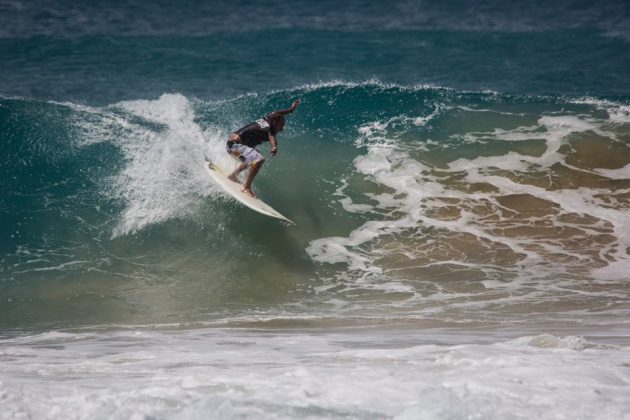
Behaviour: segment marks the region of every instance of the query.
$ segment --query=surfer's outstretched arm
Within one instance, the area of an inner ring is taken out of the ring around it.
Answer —
[[[301,101],[300,99],[295,100],[289,109],[281,110],[274,111],[273,114],[281,115],[283,116],[292,113],[299,105]]]
[[[272,156],[275,156],[277,152],[277,140],[275,136],[271,135],[269,135],[269,141],[271,145],[271,150],[270,152]]]

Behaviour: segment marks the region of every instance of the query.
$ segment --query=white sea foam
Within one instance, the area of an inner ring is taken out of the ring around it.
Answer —
[[[135,232],[147,226],[175,218],[185,218],[195,214],[201,198],[217,193],[218,189],[210,182],[203,168],[204,153],[214,161],[229,167],[234,164],[222,152],[222,139],[226,135],[219,129],[208,128],[204,132],[195,121],[195,115],[191,102],[181,94],[165,94],[156,100],[142,100],[121,102],[110,107],[97,109],[73,105],[84,114],[79,126],[81,136],[78,140],[80,145],[85,146],[104,141],[116,144],[123,151],[125,162],[124,167],[114,178],[107,191],[111,197],[123,200],[125,207],[120,220],[112,235],[117,236]]]
[[[326,81],[322,81],[315,83],[311,83],[303,84],[295,88],[296,90],[315,91],[324,88],[328,88],[335,87],[352,89],[358,87],[377,87],[383,89],[395,89],[412,91],[425,90],[436,90],[453,91],[454,89],[433,84],[427,83],[420,83],[408,85],[382,81],[377,78],[370,78],[362,81],[353,81],[342,79],[337,79]]]
[[[27,336],[0,341],[0,400],[3,408],[0,418],[198,418],[216,417],[225,418],[461,418],[561,418],[622,419],[630,410],[630,371],[627,364],[630,355],[628,347],[597,344],[576,336],[563,337],[547,334],[493,342],[486,337],[478,344],[443,342],[458,337],[432,331],[362,330],[361,334],[333,330],[326,333],[269,331],[263,332],[223,329],[165,331],[112,331],[100,333]]]
[[[345,237],[321,238],[311,242],[306,252],[319,263],[346,263],[350,272],[357,271],[358,278],[364,279],[373,273],[394,274],[396,270],[380,265],[377,261],[387,254],[408,254],[410,259],[419,258],[417,251],[405,250],[404,241],[397,247],[382,249],[376,243],[388,237],[393,238],[407,231],[416,238],[418,230],[438,229],[445,236],[470,235],[482,243],[504,246],[513,253],[515,260],[509,270],[527,278],[566,275],[578,265],[591,270],[591,279],[603,281],[627,279],[630,263],[626,250],[630,248],[630,216],[625,208],[612,208],[603,198],[609,194],[609,190],[588,188],[568,189],[550,189],[519,182],[499,171],[520,177],[534,171],[547,172],[558,164],[587,173],[603,175],[613,179],[624,179],[628,174],[628,166],[617,170],[583,170],[567,164],[564,148],[575,133],[591,133],[617,141],[616,134],[603,127],[604,121],[582,115],[548,115],[539,117],[537,125],[469,134],[473,143],[481,138],[508,141],[544,140],[546,148],[538,155],[526,155],[515,152],[494,156],[483,156],[472,159],[460,158],[449,163],[447,170],[439,169],[448,176],[434,174],[433,168],[414,160],[399,140],[400,132],[392,135],[388,132],[392,120],[365,124],[359,130],[358,146],[367,148],[367,152],[353,161],[357,172],[393,192],[367,193],[369,203],[358,203],[350,198],[350,192],[344,187],[342,196],[344,208],[350,212],[377,213],[386,218],[364,223]],[[502,196],[532,196],[547,203],[563,215],[587,216],[600,221],[592,226],[561,221],[561,217],[529,217],[515,224],[501,217],[503,206],[498,200]],[[615,239],[612,243],[592,243],[592,249],[578,248],[552,236],[536,239],[526,236],[505,236],[494,232],[510,226],[524,227],[542,224],[578,232],[574,239],[601,236],[603,226],[608,224]],[[423,263],[425,267],[448,264],[489,273],[500,268],[486,262],[475,262],[466,258],[429,261]],[[467,185],[490,185],[497,191],[487,192],[465,192],[444,183],[444,179],[460,173],[466,174],[464,180]],[[430,216],[430,211],[441,209],[444,199],[459,202],[457,218],[443,219]],[[495,219],[484,220],[473,210],[477,202],[497,210]],[[551,265],[547,262],[551,255],[575,262],[574,265],[563,263]],[[395,277],[381,276],[381,287],[386,290]],[[505,283],[495,283],[490,277],[485,284],[505,287]],[[413,144],[413,151],[423,150],[421,145]]]
[[[448,107],[442,106],[436,106],[434,110],[429,115],[425,116],[421,116],[413,118],[413,124],[417,126],[424,126],[432,120],[441,114],[442,111]]]
[[[630,179],[630,163],[621,168],[617,169],[605,169],[601,168],[595,169],[596,172],[608,178],[613,179]]]
[[[600,135],[612,137],[614,135],[601,129],[595,121],[574,116],[544,116],[539,119],[537,126],[521,127],[512,130],[496,129],[490,132],[479,133],[473,132],[465,135],[472,143],[476,142],[480,139],[488,139],[510,141],[544,140],[546,144],[546,149],[541,156],[527,156],[511,152],[503,156],[480,157],[475,159],[460,159],[448,164],[450,170],[474,170],[492,167],[501,169],[524,172],[532,165],[548,168],[558,163],[566,164],[564,160],[565,156],[558,150],[567,142],[569,134],[591,131]],[[542,126],[545,130],[541,131]]]
[[[113,186],[114,193],[124,198],[127,204],[120,223],[113,234],[118,235],[136,231],[147,225],[158,223],[174,217],[185,217],[195,213],[198,197],[208,196],[212,190],[203,169],[203,153],[207,147],[206,135],[194,121],[195,116],[190,102],[182,94],[161,95],[158,100],[152,101],[145,100],[125,102],[116,105],[125,111],[151,122],[164,125],[164,130],[142,129],[135,131],[133,136],[119,140],[125,151],[127,162],[125,169],[118,175]],[[214,140],[218,143],[218,135]]]
[[[630,123],[630,105],[601,99],[587,97],[572,101],[571,103],[592,105],[601,110],[605,110],[608,114],[609,120],[614,123],[623,124]]]

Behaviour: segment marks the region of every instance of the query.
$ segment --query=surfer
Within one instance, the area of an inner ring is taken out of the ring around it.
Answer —
[[[230,134],[227,144],[227,152],[236,157],[242,162],[228,177],[231,181],[239,183],[237,176],[249,166],[247,178],[241,191],[255,198],[255,195],[251,189],[252,182],[265,160],[265,158],[255,147],[267,141],[271,142],[271,156],[277,155],[277,143],[276,134],[283,130],[286,122],[285,115],[292,113],[300,103],[300,99],[293,102],[289,109],[275,111],[268,114],[264,117],[249,124]]]

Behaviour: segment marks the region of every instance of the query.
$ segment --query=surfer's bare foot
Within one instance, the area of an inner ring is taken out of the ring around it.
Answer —
[[[228,177],[228,179],[236,183],[240,183],[236,175],[234,174],[230,174]]]
[[[256,196],[250,188],[243,188],[241,191],[246,194],[253,198],[256,198]]]

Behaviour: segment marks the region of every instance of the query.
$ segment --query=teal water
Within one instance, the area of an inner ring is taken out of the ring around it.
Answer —
[[[628,9],[618,2],[506,5],[488,1],[434,3],[352,1],[343,3],[273,2],[261,7],[247,2],[128,3],[0,2],[0,361],[0,395],[7,417],[131,418],[296,418],[556,418],[560,417],[619,418],[629,410],[627,353],[630,306],[630,114]],[[279,137],[279,155],[268,159],[253,186],[260,197],[297,223],[290,226],[250,211],[226,196],[204,171],[205,154],[228,170],[235,164],[223,150],[228,133],[272,110],[288,107],[297,97],[303,101]]]
[[[426,288],[438,263],[444,268],[433,274],[468,285],[512,281],[532,275],[541,279],[565,276],[578,283],[593,270],[625,261],[620,249],[627,240],[624,220],[593,207],[593,199],[623,215],[628,181],[623,174],[603,176],[601,170],[627,167],[627,111],[622,103],[560,97],[464,92],[444,88],[410,87],[372,82],[359,83],[336,82],[217,101],[205,101],[168,93],[157,99],[121,102],[103,107],[19,99],[3,99],[3,123],[5,127],[3,201],[3,318],[7,327],[18,328],[108,322],[131,323],[203,320],[255,310],[298,305],[298,313],[318,310],[330,296],[317,288],[326,285],[410,303],[410,313],[416,313],[418,301],[444,287],[438,284]],[[281,154],[269,161],[255,185],[261,197],[296,221],[296,226],[287,226],[256,214],[229,200],[208,178],[202,165],[205,153],[228,168],[234,165],[223,153],[223,141],[230,128],[267,110],[280,108],[297,96],[305,102],[280,140]],[[327,239],[343,253],[337,257],[313,246]],[[362,282],[367,274],[379,286],[370,292]],[[583,236],[591,237],[580,250],[571,244]],[[514,239],[513,246],[489,246],[486,241],[500,243]],[[561,264],[551,271],[541,258]],[[404,266],[419,263],[410,278]],[[495,255],[487,260],[477,254],[485,252]]]

